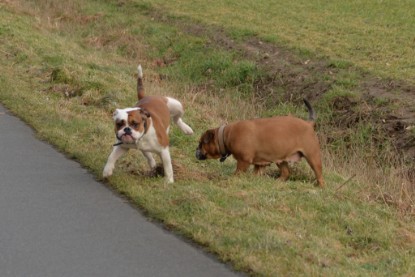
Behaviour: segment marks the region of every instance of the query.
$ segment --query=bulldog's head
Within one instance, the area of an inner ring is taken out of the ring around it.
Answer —
[[[136,108],[116,109],[113,115],[113,117],[115,124],[115,131],[117,139],[121,142],[125,144],[133,144],[137,143],[140,138],[145,134],[147,127],[148,121],[150,114],[146,111],[137,107]]]
[[[221,155],[217,141],[217,133],[214,128],[210,130],[206,131],[201,137],[199,141],[199,144],[196,150],[196,158],[200,160],[212,159],[216,159],[221,158],[222,155]]]

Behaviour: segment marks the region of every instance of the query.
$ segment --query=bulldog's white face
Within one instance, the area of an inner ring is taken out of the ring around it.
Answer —
[[[139,108],[127,108],[125,109],[118,109],[114,112],[113,117],[115,124],[115,131],[117,139],[121,142],[125,144],[133,144],[137,143],[140,138],[144,135],[146,128],[146,123],[149,116],[148,112],[144,111]]]

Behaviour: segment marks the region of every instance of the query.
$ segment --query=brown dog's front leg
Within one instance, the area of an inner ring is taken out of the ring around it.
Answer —
[[[244,161],[238,160],[237,163],[237,167],[235,173],[236,174],[243,173],[241,172],[246,172],[248,169],[250,165],[250,163]]]
[[[282,163],[278,163],[277,165],[280,170],[280,175],[279,179],[283,180],[281,181],[286,181],[288,178],[290,174],[289,167],[287,162],[280,162]]]

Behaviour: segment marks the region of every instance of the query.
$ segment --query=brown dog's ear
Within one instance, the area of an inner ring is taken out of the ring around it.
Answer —
[[[146,116],[148,118],[150,118],[151,117],[149,112],[146,110],[145,109],[141,109],[140,112]]]
[[[214,130],[208,130],[203,137],[203,141],[206,145],[207,144],[211,141],[213,140],[214,136]]]

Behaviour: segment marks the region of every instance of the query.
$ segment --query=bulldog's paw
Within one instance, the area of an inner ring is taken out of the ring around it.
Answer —
[[[103,178],[107,178],[111,176],[113,173],[113,167],[109,166],[105,166],[104,170],[103,171]]]

